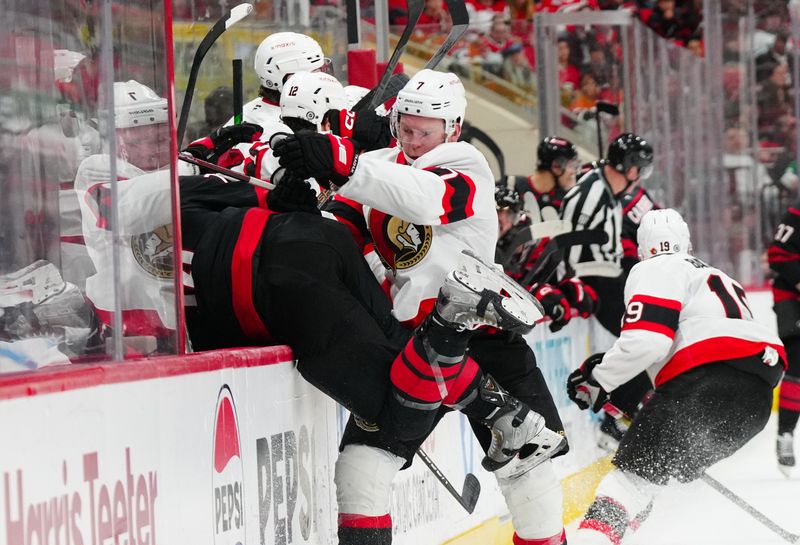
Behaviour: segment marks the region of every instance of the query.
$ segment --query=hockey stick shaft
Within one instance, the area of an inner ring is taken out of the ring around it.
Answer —
[[[200,43],[194,56],[180,113],[177,134],[178,146],[180,147],[184,137],[200,67],[203,59],[217,39],[229,28],[241,20],[252,12],[253,6],[248,3],[243,3],[234,7],[230,12],[219,19],[212,27]]]
[[[477,494],[473,494],[470,499],[465,499],[453,486],[447,478],[423,449],[419,448],[416,453],[421,458],[425,464],[447,490],[469,514],[473,512],[479,495],[479,487]]]
[[[379,100],[383,94],[388,82],[394,71],[409,41],[424,8],[424,0],[410,0],[407,2],[408,10],[408,22],[400,37],[375,90],[375,92],[370,99],[366,108],[373,111],[381,102]],[[357,107],[353,110],[358,111]]]
[[[800,543],[800,535],[792,533],[786,530],[773,521],[731,490],[719,481],[708,474],[704,473],[701,478],[704,482],[714,489],[730,501],[742,509],[758,521],[785,540],[790,543]]]
[[[451,16],[452,26],[445,40],[426,64],[424,68],[431,69],[435,69],[441,61],[449,52],[467,30],[469,26],[469,16],[464,0],[445,0],[449,12]]]
[[[275,185],[269,182],[241,173],[220,166],[197,158],[187,153],[181,153],[178,158],[183,161],[208,170],[235,180],[245,182],[258,187],[266,189],[274,189]]]
[[[233,59],[232,63],[233,93],[233,104],[234,124],[238,125],[242,123],[243,119],[244,92],[243,87],[243,80],[242,59]]]

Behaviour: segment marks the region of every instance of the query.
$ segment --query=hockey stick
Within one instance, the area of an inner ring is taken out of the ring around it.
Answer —
[[[182,153],[177,157],[183,161],[224,176],[233,180],[245,182],[258,187],[266,189],[275,189],[275,184],[241,173],[220,166],[197,158],[187,153]]]
[[[773,521],[727,487],[707,473],[703,473],[701,479],[707,484],[733,503],[742,509],[758,521],[785,540],[790,543],[796,544],[800,543],[800,535],[792,533],[786,530]]]
[[[358,112],[362,101],[367,103],[366,109],[373,110],[379,105],[384,102],[379,100],[382,97],[390,79],[409,41],[424,8],[424,0],[408,0],[408,22],[401,35],[381,77],[371,97],[368,100],[369,93],[354,107],[354,111]]]
[[[248,3],[243,3],[234,7],[230,12],[219,19],[212,27],[200,43],[194,56],[190,72],[183,103],[181,109],[177,131],[177,141],[180,148],[185,132],[200,66],[204,57],[218,38],[229,28],[250,14],[254,7]]]
[[[242,123],[243,119],[244,94],[243,87],[242,59],[233,59],[232,63],[233,93],[233,112],[234,116],[233,121],[234,126]]]
[[[469,16],[464,0],[445,0],[449,13],[450,11],[452,26],[447,37],[425,66],[425,68],[433,70],[449,52],[467,30],[469,26]]]
[[[435,69],[441,61],[468,29],[469,23],[469,17],[464,0],[446,0],[447,7],[451,14],[452,26],[446,38],[425,66],[429,69]],[[383,91],[378,92],[378,86],[366,95],[352,108],[357,112],[369,107],[369,104],[375,103],[372,109],[396,96],[410,79],[404,74],[393,74]],[[391,72],[393,72],[397,62],[391,68]],[[399,47],[402,42],[397,42]],[[403,43],[404,49],[407,44]],[[391,67],[387,65],[387,70]]]
[[[468,473],[465,478],[463,486],[463,493],[459,493],[424,450],[421,447],[416,453],[422,459],[425,464],[436,477],[467,512],[471,514],[474,510],[480,494],[481,488],[480,483],[473,473]]]

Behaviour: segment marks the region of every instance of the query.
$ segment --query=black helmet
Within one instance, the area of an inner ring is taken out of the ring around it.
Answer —
[[[653,164],[653,148],[648,142],[639,136],[632,133],[624,133],[613,140],[609,146],[607,154],[606,161],[612,168],[621,173],[626,173],[631,167],[635,166],[639,168],[640,172]],[[641,176],[643,179],[647,176]]]
[[[498,210],[506,208],[510,208],[512,211],[517,212],[521,209],[521,202],[520,195],[513,189],[503,184],[497,184],[495,187],[495,195],[496,207]]]
[[[577,159],[578,155],[576,147],[569,140],[555,136],[547,136],[539,144],[537,148],[537,170],[549,170],[555,162],[563,166],[568,162]]]

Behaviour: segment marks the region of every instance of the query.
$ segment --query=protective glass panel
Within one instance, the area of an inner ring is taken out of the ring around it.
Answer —
[[[16,370],[52,364],[91,360],[125,359],[178,351],[171,190],[164,8],[163,2],[79,3],[55,0],[48,2],[12,2],[4,8],[5,23],[0,33],[3,69],[0,73],[0,139],[3,143],[0,180],[0,370]]]

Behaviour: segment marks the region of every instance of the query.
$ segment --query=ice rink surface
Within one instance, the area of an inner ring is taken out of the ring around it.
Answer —
[[[627,534],[621,545],[778,545],[788,543],[701,480],[685,485],[670,485],[656,500],[652,514],[637,532]],[[774,416],[765,429],[734,456],[715,465],[708,473],[790,533],[800,534],[800,467],[795,467],[792,478],[788,479],[778,470],[775,454],[776,421]],[[575,521],[566,528],[569,538],[579,522]],[[795,442],[795,452],[800,455],[800,437]]]

